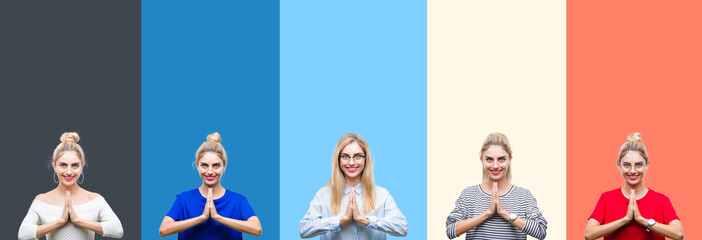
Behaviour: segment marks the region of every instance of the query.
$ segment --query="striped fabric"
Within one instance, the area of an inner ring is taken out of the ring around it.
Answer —
[[[526,219],[526,223],[524,229],[520,230],[496,214],[491,217],[466,233],[466,239],[526,239],[527,234],[538,239],[544,239],[546,235],[547,221],[542,215],[537,206],[537,202],[532,195],[529,190],[514,185],[507,194],[500,196],[501,202],[505,210],[510,213],[516,213],[518,217]],[[476,185],[465,188],[456,202],[456,206],[446,220],[446,232],[448,237],[452,239],[457,237],[455,229],[456,222],[473,217],[485,211],[489,205],[491,196],[482,190],[479,185]]]

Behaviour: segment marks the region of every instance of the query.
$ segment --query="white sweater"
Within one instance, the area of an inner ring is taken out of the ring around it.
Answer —
[[[123,235],[123,229],[120,221],[103,197],[98,197],[86,203],[72,206],[78,217],[85,220],[101,222],[104,237],[121,238]],[[51,205],[40,201],[34,200],[32,203],[28,212],[21,224],[18,235],[18,240],[36,240],[36,233],[39,225],[57,220],[61,216],[64,206]],[[81,228],[69,222],[46,235],[46,240],[93,240],[95,232]]]

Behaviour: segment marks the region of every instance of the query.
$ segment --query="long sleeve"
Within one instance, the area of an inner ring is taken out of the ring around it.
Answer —
[[[37,240],[36,236],[38,225],[40,224],[40,220],[38,215],[35,211],[30,208],[27,214],[23,220],[20,226],[18,234],[18,240]]]
[[[117,216],[113,211],[106,201],[103,208],[100,211],[99,216],[99,220],[101,223],[104,237],[118,238],[122,238],[123,234],[123,228],[121,222]]]
[[[457,237],[455,228],[456,222],[466,219],[464,213],[464,209],[462,205],[462,201],[461,201],[463,193],[462,193],[456,201],[455,203],[455,207],[451,212],[447,218],[446,223],[446,233],[448,238],[452,239]]]
[[[302,220],[300,221],[299,228],[300,237],[305,238],[309,238],[330,232],[335,232],[341,229],[339,225],[340,217],[323,217],[322,212],[323,204],[321,193],[324,191],[320,191],[315,195],[314,199],[310,202],[310,206],[307,212]]]
[[[547,222],[539,210],[537,204],[536,200],[530,192],[527,192],[527,205],[526,220],[524,228],[521,230],[525,233],[531,236],[542,240],[546,237],[547,229]]]
[[[391,235],[396,236],[406,236],[408,231],[408,227],[407,222],[405,217],[397,206],[392,196],[388,193],[383,209],[384,211],[384,217],[369,216],[367,217],[369,221],[367,227],[385,232]]]

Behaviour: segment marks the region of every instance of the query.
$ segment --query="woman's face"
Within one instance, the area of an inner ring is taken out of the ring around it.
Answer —
[[[339,156],[339,163],[340,167],[346,178],[353,179],[360,178],[362,172],[363,172],[365,164],[365,159],[366,157],[363,150],[359,144],[354,141],[343,148]]]
[[[220,181],[220,180],[225,168],[223,160],[219,156],[219,155],[213,152],[205,152],[201,158],[198,162],[197,168],[202,179],[204,184],[211,187],[217,185]]]
[[[510,166],[511,160],[511,156],[506,152],[502,146],[495,145],[491,145],[484,151],[481,159],[485,171],[489,177],[490,180],[494,181],[498,181],[503,179],[506,175],[506,173]]]
[[[628,151],[620,161],[619,168],[627,184],[632,185],[637,185],[641,183],[645,174],[647,170],[647,165],[644,158],[636,151]]]
[[[55,161],[51,163],[59,179],[61,184],[68,186],[74,185],[77,181],[81,174],[83,169],[83,165],[81,161],[76,152],[72,151],[67,151],[62,153],[60,157]]]

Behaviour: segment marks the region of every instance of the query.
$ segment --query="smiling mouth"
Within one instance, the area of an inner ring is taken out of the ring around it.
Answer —
[[[212,181],[217,177],[213,176],[205,176],[205,177],[208,181]]]
[[[494,175],[498,175],[503,171],[501,170],[490,170],[490,172]]]
[[[63,176],[65,180],[69,182],[73,180],[71,179],[75,178],[73,176],[69,177],[67,176]]]
[[[629,179],[634,180],[635,180],[640,176],[638,175],[628,175]]]
[[[351,173],[355,173],[353,172],[357,171],[358,167],[347,167],[347,170]]]

